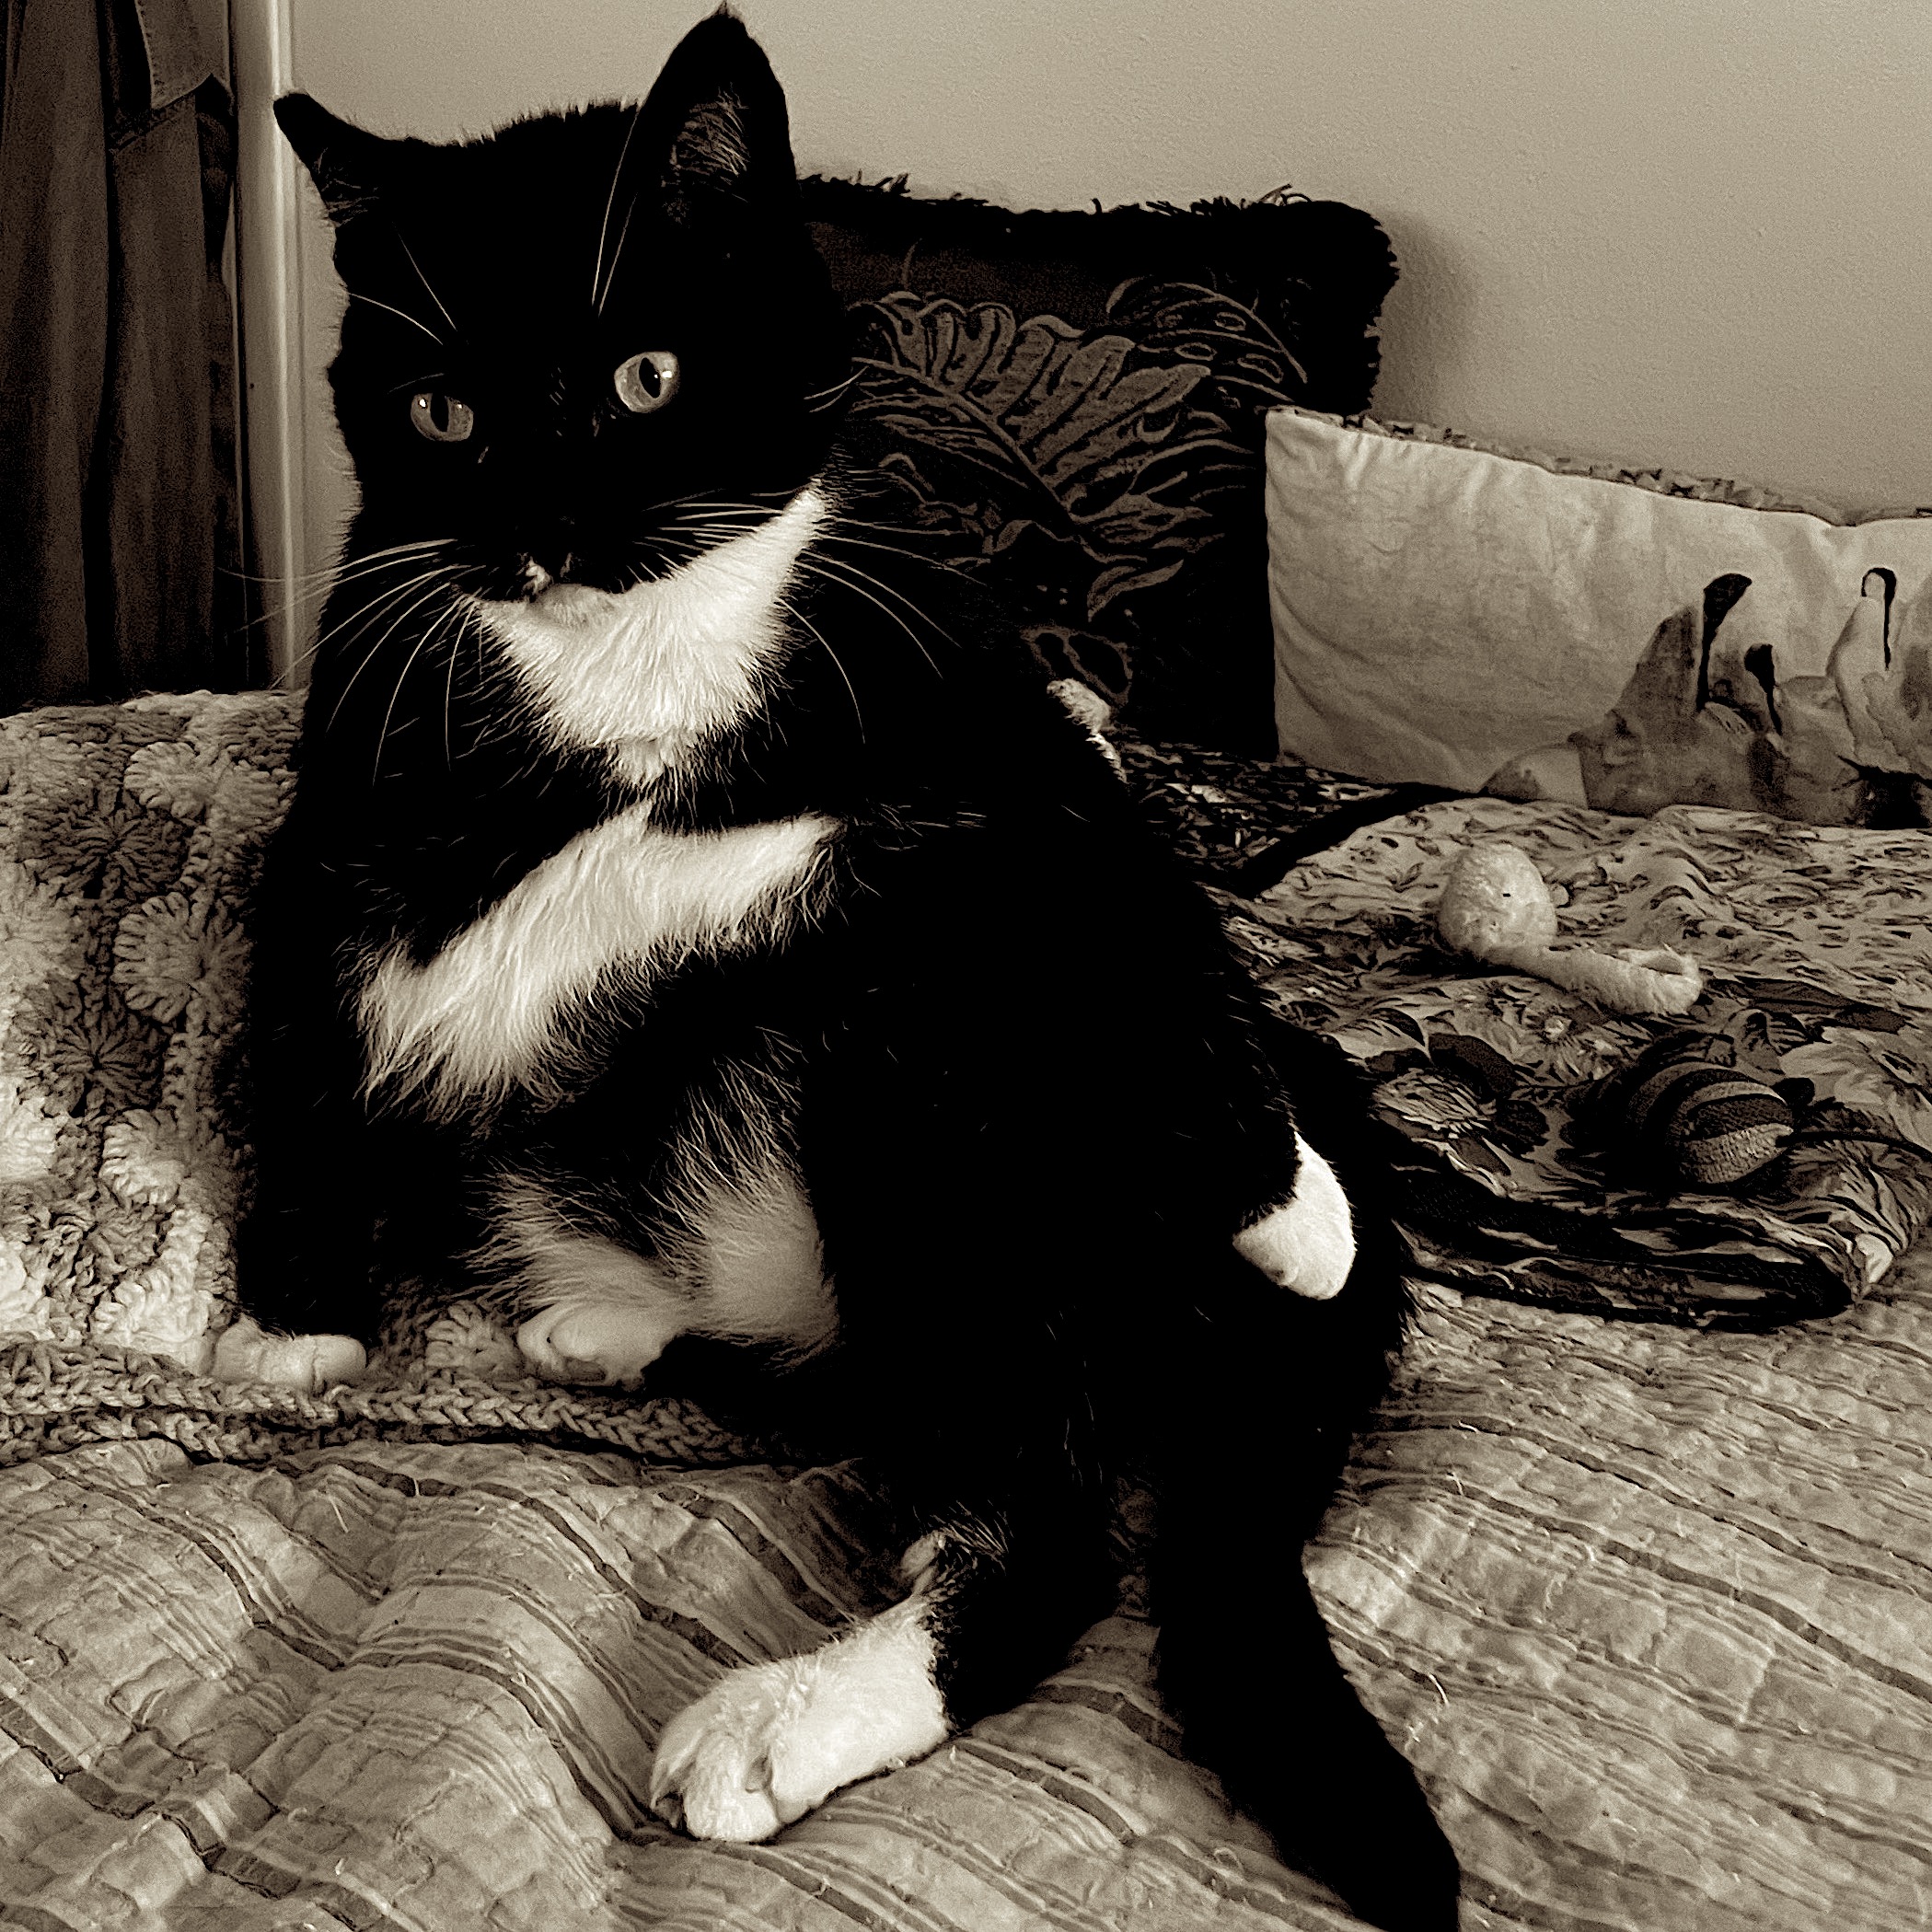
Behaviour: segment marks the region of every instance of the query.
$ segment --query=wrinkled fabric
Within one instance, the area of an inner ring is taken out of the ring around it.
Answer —
[[[1487,798],[1451,801],[1371,826],[1300,865],[1269,893],[1229,905],[1232,930],[1277,1008],[1339,1046],[1368,1079],[1397,1182],[1395,1211],[1427,1271],[1471,1291],[1632,1319],[1756,1328],[1834,1312],[1874,1285],[1932,1221],[1932,952],[1924,918],[1925,832],[1812,826],[1715,808],[1674,805],[1649,819]],[[1494,844],[1514,845],[1562,900],[1559,940],[1607,954],[1663,946],[1697,962],[1706,988],[1688,1013],[1622,1014],[1533,975],[1451,954],[1437,924],[1444,880],[1464,851]],[[1640,1132],[1598,1111],[1603,1082],[1668,1058],[1720,1070],[1792,1106],[1798,1129],[1782,1152],[1725,1185],[1698,1183],[1663,1164],[1656,1124]]]
[[[1267,515],[1280,744],[1290,756],[1378,782],[1421,782],[1642,816],[1676,803],[1752,811],[1822,825],[1921,824],[1915,786],[1932,781],[1932,730],[1919,695],[1932,671],[1932,518],[1894,514],[1849,524],[1828,506],[1783,500],[1749,485],[1485,448],[1452,432],[1275,409],[1267,416]]]
[[[849,1787],[763,1845],[693,1843],[648,1811],[650,1751],[666,1719],[730,1667],[812,1647],[881,1601],[885,1544],[853,1469],[675,1469],[545,1442],[388,1440],[277,1454],[260,1467],[199,1460],[171,1440],[100,1440],[0,1471],[0,1922],[54,1932],[1367,1932],[1218,1802],[1153,1690],[1149,1625],[1125,1602],[1032,1696],[904,1768]],[[1840,1320],[1751,1336],[1607,1322],[1428,1289],[1395,1386],[1358,1445],[1308,1568],[1340,1659],[1372,1715],[1410,1760],[1464,1868],[1465,1926],[1495,1932],[1891,1932],[1924,1926],[1932,1844],[1932,1255],[1923,1248]],[[1269,1632],[1230,1620],[1229,1655],[1270,1669]],[[1253,1541],[1271,1533],[1258,1490]]]
[[[5,93],[0,98],[0,708],[122,696],[133,689],[234,684],[243,677],[232,313],[220,270],[234,179],[235,121],[226,77],[226,0],[9,0]]]

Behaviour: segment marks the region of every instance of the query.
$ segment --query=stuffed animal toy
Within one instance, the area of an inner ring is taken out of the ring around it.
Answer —
[[[1531,858],[1512,844],[1491,842],[1469,849],[1459,857],[1443,888],[1438,917],[1439,933],[1448,945],[1486,963],[1540,977],[1619,1012],[1675,1015],[1686,1012],[1703,992],[1702,976],[1695,962],[1667,948],[1637,949],[1618,957],[1584,948],[1555,948],[1558,921],[1550,891]]]
[[[1663,1189],[1683,1186],[1706,1189],[1731,1187],[1764,1168],[1791,1143],[1798,1125],[1795,1103],[1806,1090],[1802,1082],[1774,1084],[1707,1057],[1709,1042],[1695,1035],[1677,1035],[1654,1043],[1635,1062],[1586,1090],[1572,1109],[1585,1138],[1602,1146],[1620,1164]]]

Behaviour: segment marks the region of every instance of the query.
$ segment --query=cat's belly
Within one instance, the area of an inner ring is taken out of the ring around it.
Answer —
[[[499,1101],[515,1088],[546,1091],[571,1016],[619,975],[635,989],[688,959],[777,943],[795,921],[819,909],[827,884],[827,848],[839,829],[833,820],[814,815],[708,833],[678,833],[652,825],[648,805],[637,805],[585,830],[530,873],[483,915],[420,965],[399,943],[371,960],[358,999],[367,1090],[372,1093],[412,1093],[431,1117],[445,1118]]]
[[[524,1316],[516,1332],[519,1350],[540,1373],[558,1381],[633,1386],[673,1340],[687,1335],[776,1348],[785,1359],[804,1359],[829,1345],[838,1330],[837,1310],[812,1205],[796,1175],[777,1163],[702,1192],[681,1227],[661,1227],[652,1253],[583,1231],[576,1202],[537,1175],[506,1176],[492,1194],[491,1241],[474,1260]]]

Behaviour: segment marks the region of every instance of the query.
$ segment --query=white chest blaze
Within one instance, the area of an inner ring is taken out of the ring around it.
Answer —
[[[672,573],[619,594],[561,584],[527,601],[477,601],[477,608],[515,669],[548,735],[560,746],[606,750],[624,774],[644,781],[694,746],[743,720],[756,702],[761,673],[783,643],[786,586],[827,513],[823,497],[808,487],[774,518],[702,553]]]
[[[615,968],[643,980],[697,954],[734,950],[772,940],[812,905],[833,822],[816,815],[711,833],[677,834],[651,825],[648,805],[640,804],[585,830],[529,873],[491,909],[424,963],[415,964],[399,945],[376,959],[364,983],[360,1009],[368,1089],[421,1087],[439,1112],[501,1096],[518,1084],[540,1085],[562,1019]]]

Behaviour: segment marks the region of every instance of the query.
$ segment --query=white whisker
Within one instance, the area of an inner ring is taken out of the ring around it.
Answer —
[[[943,676],[936,661],[909,624],[881,597],[865,589],[862,584],[839,573],[839,569],[852,570],[850,566],[834,566],[835,561],[806,554],[799,559],[799,567],[864,597],[899,626],[931,669],[936,678]],[[864,573],[854,573],[905,603],[908,607],[943,635],[947,635],[916,603]]]
[[[373,788],[380,779],[382,754],[398,703],[408,677],[422,654],[458,613],[453,607],[431,624],[411,651],[397,677],[378,736],[372,761],[371,784]]]
[[[453,331],[458,336],[461,332],[450,313],[422,271],[399,227],[396,231],[398,240],[417,276]]]
[[[340,718],[341,710],[355,683],[401,625],[437,596],[447,592],[449,586],[439,577],[428,591],[419,597],[390,622],[376,642],[364,656],[339,694],[327,728],[332,731]]]
[[[365,619],[397,597],[434,579],[440,573],[434,567],[419,570],[376,597],[359,603],[317,639],[304,658],[315,655],[332,638],[360,619]],[[349,581],[353,575],[375,573],[345,573],[342,581]]]
[[[602,293],[596,305],[596,312],[600,318],[615,282],[615,278],[631,221],[637,206],[638,196],[634,194],[631,201],[611,257],[610,265],[604,284]]]
[[[463,640],[473,617],[473,611],[466,603],[456,606],[459,617],[457,630],[449,646],[449,659],[445,683],[444,715],[444,744],[446,769],[454,769],[453,736],[453,700],[456,669]]]
[[[264,578],[253,580],[264,584],[307,584],[308,587],[296,590],[286,601],[248,620],[249,627],[263,625],[287,618],[318,601],[325,602],[346,584],[372,575],[400,559],[388,558],[352,567],[332,565],[326,571],[285,578]],[[292,672],[316,655],[329,637],[354,617],[340,621],[295,658],[288,669]]]
[[[839,673],[848,691],[862,743],[868,738],[862,713],[854,686],[839,654],[817,628],[789,597],[781,596],[778,601],[790,616],[815,637]]]
[[[642,101],[634,110],[621,147],[607,194],[599,232],[591,294],[594,307],[601,314],[603,304],[599,295],[603,273],[604,249],[607,234],[609,218],[626,159],[642,111]]]
[[[447,346],[443,337],[417,318],[393,306],[352,290],[347,298],[353,302],[359,301],[389,312],[422,330],[441,347]]]
[[[435,572],[420,572],[374,599],[362,603],[319,636],[312,645],[294,661],[285,676],[291,676],[304,665],[318,655],[330,641],[353,626],[364,628],[376,614],[407,594],[436,579]]]

